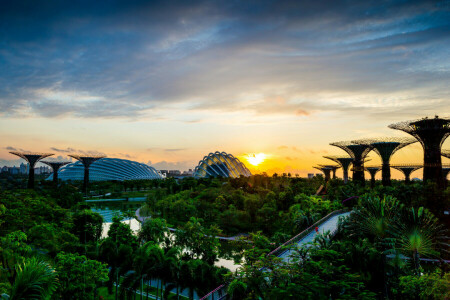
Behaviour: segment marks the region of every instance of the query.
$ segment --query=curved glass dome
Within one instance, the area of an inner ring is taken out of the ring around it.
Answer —
[[[252,175],[245,165],[232,155],[224,152],[217,152],[210,153],[201,160],[197,166],[194,171],[194,177],[231,177],[236,178],[242,176],[250,176]]]
[[[89,179],[92,181],[103,181],[114,180],[118,181],[146,179],[161,179],[162,177],[160,173],[155,169],[145,164],[123,159],[113,158],[102,158],[92,164],[89,169]],[[64,181],[67,180],[83,180],[84,176],[84,165],[79,161],[66,165],[58,170],[58,178]],[[54,175],[49,175],[48,180],[52,179]]]

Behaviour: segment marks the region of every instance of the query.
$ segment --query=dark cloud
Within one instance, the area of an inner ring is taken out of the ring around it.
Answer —
[[[366,114],[375,118],[380,114],[411,114],[424,107],[432,113],[428,101],[433,101],[432,110],[448,111],[450,92],[447,87],[450,77],[450,59],[448,55],[450,40],[450,5],[448,1],[172,1],[54,1],[10,1],[3,3],[0,12],[0,109],[2,116],[22,116],[36,115],[49,118],[72,116],[82,118],[118,118],[143,119],[151,115],[154,119],[162,118],[156,113],[169,105],[181,104],[188,110],[246,111],[257,115],[278,114],[305,118],[319,111],[337,111]]]
[[[6,150],[13,151],[17,151],[17,149],[11,146],[6,146],[8,147],[5,147]]]

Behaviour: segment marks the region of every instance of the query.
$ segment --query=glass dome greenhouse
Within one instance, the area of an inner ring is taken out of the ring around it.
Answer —
[[[227,154],[226,152],[219,152],[217,151],[213,153],[210,153],[201,160],[197,166],[194,171],[194,177],[200,178],[203,177],[230,177],[237,178],[241,176],[251,176],[252,174],[242,162],[231,154]]]

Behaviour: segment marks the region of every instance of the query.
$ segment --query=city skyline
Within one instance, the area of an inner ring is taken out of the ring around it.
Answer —
[[[139,2],[104,4],[65,3],[50,1],[46,3],[4,4],[0,13],[0,82],[3,87],[0,91],[0,165],[21,162],[7,152],[18,150],[50,152],[67,160],[67,154],[85,152],[139,161],[160,169],[193,169],[204,156],[217,150],[234,154],[253,172],[313,174],[313,165],[329,163],[324,155],[345,155],[345,152],[330,146],[331,142],[383,136],[407,137],[404,133],[387,128],[389,124],[400,121],[448,114],[450,110],[450,57],[448,53],[450,24],[449,3],[444,1],[389,2],[382,6],[374,2],[355,2],[345,6],[331,0],[317,4],[295,1],[226,4],[206,1],[161,3]],[[400,150],[393,156],[391,164],[422,163],[423,151],[417,143]],[[263,153],[266,157],[254,167],[247,158]],[[376,154],[371,151],[369,165],[382,164]],[[392,170],[392,178],[404,178],[400,171]],[[422,169],[411,176],[420,178]],[[442,149],[450,148],[448,139]],[[443,163],[450,163],[450,159],[442,158]]]

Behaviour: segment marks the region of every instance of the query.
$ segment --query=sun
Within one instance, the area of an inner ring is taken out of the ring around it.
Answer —
[[[267,155],[263,153],[258,153],[256,154],[249,154],[245,156],[245,158],[251,165],[256,166],[257,166],[263,162],[267,157]]]

